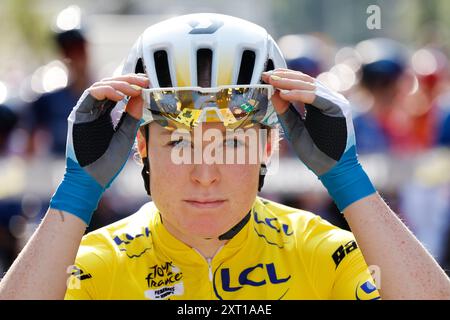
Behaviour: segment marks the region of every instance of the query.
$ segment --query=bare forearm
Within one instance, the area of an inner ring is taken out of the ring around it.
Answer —
[[[67,272],[68,267],[73,264],[77,253],[80,242],[85,230],[86,226],[80,219],[70,214],[63,212],[49,209],[44,219],[25,247],[19,255],[3,279],[0,283],[0,300],[7,299],[63,299],[66,291],[66,282],[69,276]]]
[[[375,265],[380,269],[381,287],[380,292],[383,299],[450,299],[450,281],[443,271],[434,259],[388,206],[377,193],[354,203],[347,208],[344,213],[351,229],[354,234],[368,265]]]

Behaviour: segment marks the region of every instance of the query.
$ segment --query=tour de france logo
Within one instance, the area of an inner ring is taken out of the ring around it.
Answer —
[[[159,300],[166,299],[174,295],[183,295],[184,291],[184,286],[182,281],[183,277],[183,274],[178,267],[174,266],[172,262],[166,262],[162,264],[157,264],[149,268],[150,270],[146,278],[147,284],[149,290],[145,291],[145,297],[154,300]]]

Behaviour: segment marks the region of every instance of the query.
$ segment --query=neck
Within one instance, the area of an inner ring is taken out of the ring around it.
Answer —
[[[168,232],[173,235],[173,236],[187,245],[193,248],[201,254],[204,258],[208,259],[212,259],[220,248],[228,242],[228,240],[220,240],[217,238],[206,239],[196,236],[187,235],[181,232],[168,222],[161,217],[163,223]]]

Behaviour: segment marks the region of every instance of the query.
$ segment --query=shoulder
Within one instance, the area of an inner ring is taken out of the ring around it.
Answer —
[[[323,254],[328,256],[337,250],[342,246],[350,246],[354,238],[352,233],[333,225],[314,213],[291,207],[272,201],[261,198],[258,198],[262,205],[256,206],[257,222],[274,224],[272,220],[276,220],[279,224],[279,228],[286,231],[287,234],[294,234],[298,248],[307,255],[319,255]]]
[[[135,261],[137,259],[127,259],[143,255],[147,250],[150,234],[149,230],[152,219],[153,207],[153,203],[151,202],[141,207],[139,211],[123,219],[89,233],[85,235],[82,239],[73,268],[71,271],[72,275],[70,285],[66,293],[66,299],[109,299],[111,290],[114,285],[115,274],[121,267],[125,266],[124,262]]]
[[[137,255],[142,254],[144,243],[148,243],[148,239],[151,235],[150,226],[155,208],[153,202],[148,202],[141,207],[137,212],[125,218],[86,234],[82,239],[77,259],[82,259],[92,255],[96,256],[105,262],[111,262],[115,257],[126,254],[129,255]]]
[[[343,230],[331,224],[314,213],[297,208],[292,207],[273,201],[258,197],[255,207],[255,211],[265,216],[271,216],[280,221],[288,223],[294,227],[296,231],[306,236],[310,236],[314,233],[318,233],[327,232],[331,230]]]
[[[360,284],[366,285],[370,279],[370,275],[367,270],[367,266],[352,233],[335,226],[313,213],[264,199],[258,197],[254,210],[255,230],[259,237],[268,243],[279,248],[278,252],[271,250],[270,254],[271,258],[282,255],[284,260],[288,262],[295,272],[304,274],[312,289],[319,298],[326,299],[336,297],[342,299],[354,299],[355,290]],[[266,246],[266,248],[276,248],[273,246]]]

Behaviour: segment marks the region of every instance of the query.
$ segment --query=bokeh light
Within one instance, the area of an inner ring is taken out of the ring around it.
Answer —
[[[56,20],[56,25],[60,30],[64,30],[65,31],[73,29],[80,28],[81,24],[81,8],[75,5],[70,5],[59,13]]]
[[[341,92],[349,90],[356,82],[356,77],[355,73],[348,65],[344,64],[339,64],[335,66],[330,70],[330,73],[334,74],[339,80],[339,86],[337,89],[337,91]]]
[[[322,83],[330,88],[335,91],[339,91],[341,86],[341,82],[339,78],[334,73],[330,72],[323,72],[325,73],[321,73],[317,78]]]
[[[31,86],[32,90],[38,93],[43,93],[50,92],[63,87],[67,86],[68,82],[68,72],[67,67],[60,61],[56,60],[51,62],[44,66],[38,68],[33,74],[31,78]]]

